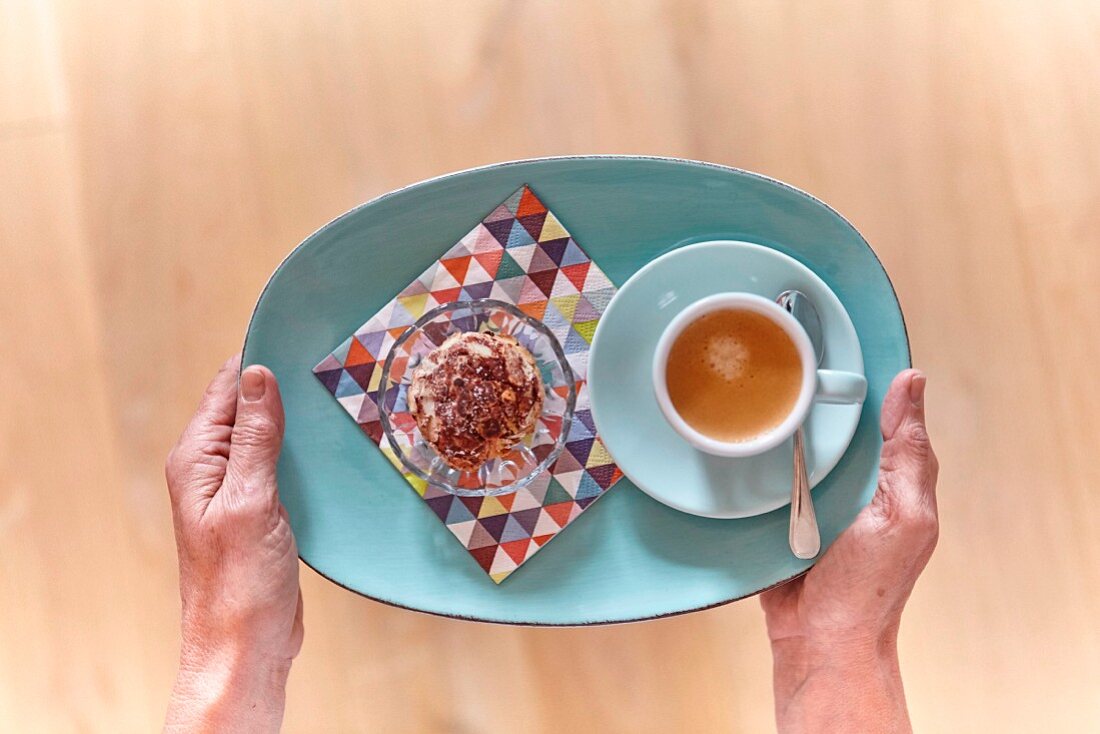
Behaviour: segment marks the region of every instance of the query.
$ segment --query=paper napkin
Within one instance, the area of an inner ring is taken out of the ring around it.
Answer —
[[[494,582],[499,584],[578,517],[622,476],[595,431],[587,386],[588,355],[596,324],[617,289],[526,184],[490,213],[480,223],[313,369],[315,374]],[[384,361],[395,340],[425,312],[447,302],[491,298],[513,304],[529,315],[539,319],[557,336],[577,380],[577,403],[565,449],[554,465],[526,487],[511,494],[493,497],[457,497],[429,484],[404,470],[383,434],[376,399]]]

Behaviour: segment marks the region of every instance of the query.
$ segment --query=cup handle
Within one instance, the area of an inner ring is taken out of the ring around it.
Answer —
[[[830,404],[845,404],[862,403],[866,397],[867,387],[866,378],[862,375],[854,373],[824,369],[818,369],[817,374],[817,386],[815,394],[815,401]]]

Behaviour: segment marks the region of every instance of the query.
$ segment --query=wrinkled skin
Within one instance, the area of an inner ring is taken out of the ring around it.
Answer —
[[[227,362],[208,387],[196,413],[166,461],[166,476],[171,500],[178,553],[182,611],[180,672],[169,708],[166,731],[276,731],[282,716],[286,676],[303,640],[302,601],[299,585],[297,550],[285,509],[279,500],[275,471],[285,422],[275,375],[263,367],[249,367],[241,377],[241,395],[237,391],[238,357]]]
[[[897,663],[896,643],[902,610],[937,543],[939,525],[935,492],[939,468],[925,425],[924,403],[925,377],[916,370],[908,370],[895,377],[882,406],[881,421],[883,440],[878,488],[872,500],[806,575],[760,595],[775,658],[776,707],[781,730],[902,731],[909,729]],[[884,695],[885,718],[863,723],[846,721],[842,709],[869,708],[867,691],[852,700],[851,690],[862,683]],[[835,710],[840,718],[807,720],[804,715]],[[803,694],[825,691],[824,699],[810,703]]]

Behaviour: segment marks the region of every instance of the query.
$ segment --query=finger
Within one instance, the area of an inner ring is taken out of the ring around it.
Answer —
[[[165,470],[170,496],[175,506],[184,498],[208,499],[215,493],[223,480],[229,453],[229,441],[236,411],[236,378],[241,356],[237,354],[225,362],[206,389],[191,420],[167,458]]]
[[[925,422],[925,400],[926,376],[918,370],[910,369],[901,373],[893,380],[883,404],[881,426],[884,441],[880,469],[880,491],[900,495],[909,495],[912,499],[929,501],[934,508],[938,464],[932,448]]]
[[[924,393],[927,377],[918,369],[909,369],[900,373],[893,379],[883,403],[880,425],[884,440],[889,440],[895,435],[905,419],[911,416],[924,425]]]
[[[247,367],[241,374],[236,409],[236,418],[232,431],[227,472],[226,488],[242,497],[258,494],[269,500],[276,500],[276,465],[281,448],[284,424],[284,413],[276,378],[268,368],[257,365]]]

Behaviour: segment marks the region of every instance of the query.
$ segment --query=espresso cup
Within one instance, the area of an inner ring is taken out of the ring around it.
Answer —
[[[844,404],[861,404],[866,396],[867,384],[865,376],[855,373],[817,368],[817,361],[811,341],[805,330],[793,316],[773,301],[751,293],[732,292],[713,295],[694,302],[673,318],[658,341],[653,362],[652,377],[657,401],[664,416],[675,431],[694,447],[709,454],[726,457],[748,457],[768,451],[786,441],[805,420],[813,402]],[[702,433],[691,426],[679,415],[669,395],[667,383],[667,370],[669,355],[676,340],[688,326],[707,314],[726,310],[743,310],[760,314],[782,329],[791,340],[798,354],[802,369],[801,385],[794,406],[782,421],[750,439],[732,442],[718,440]]]

